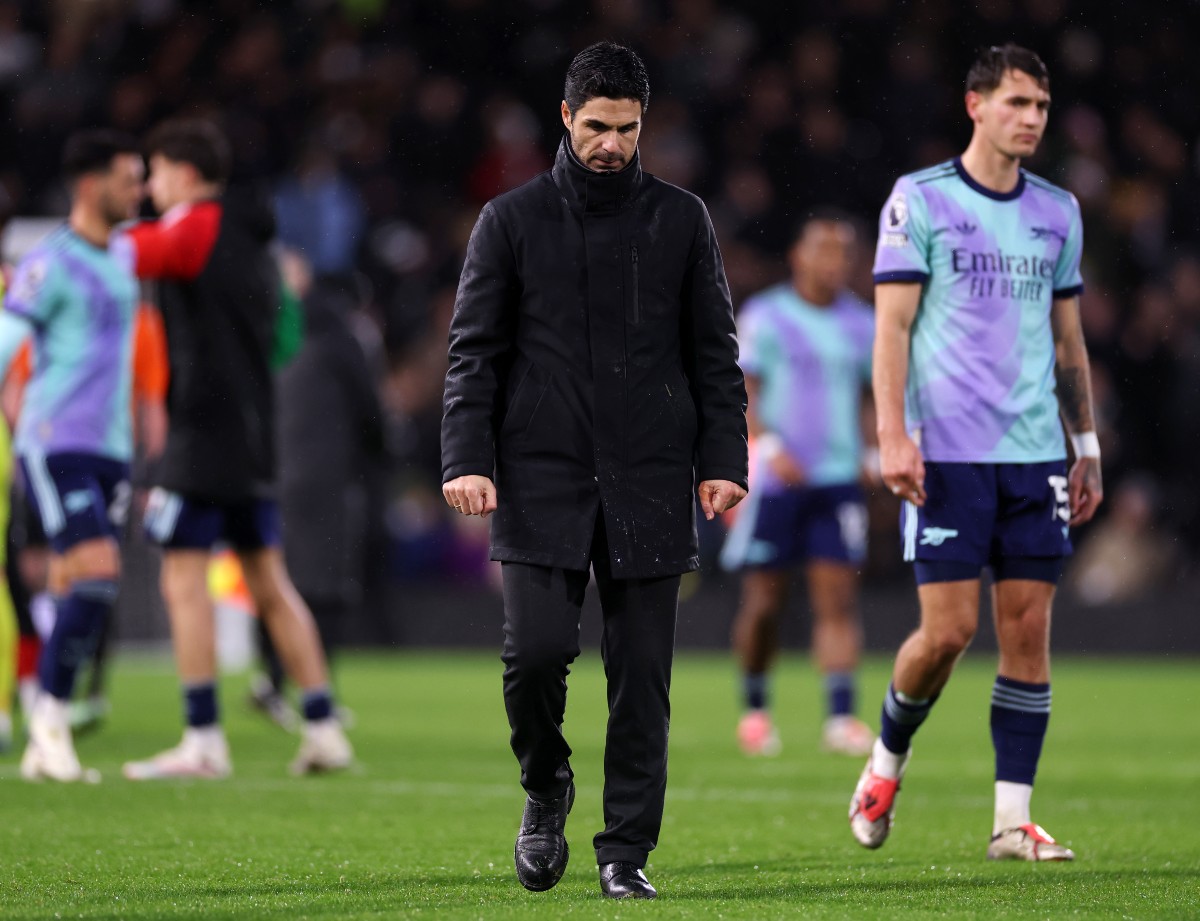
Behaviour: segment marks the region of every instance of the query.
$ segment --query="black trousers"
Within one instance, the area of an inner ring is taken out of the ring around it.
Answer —
[[[656,846],[662,820],[667,774],[667,747],[670,711],[669,694],[680,576],[631,581],[612,578],[601,514],[590,555],[603,611],[602,655],[608,686],[609,716],[605,751],[603,809],[606,828],[593,838],[598,864],[625,860],[643,868],[649,853]],[[513,750],[520,764],[522,785],[529,794],[540,799],[558,798],[565,792],[573,776],[569,760],[572,751],[562,735],[569,666],[579,654],[580,615],[589,572],[507,562],[502,565],[505,627],[503,688]]]

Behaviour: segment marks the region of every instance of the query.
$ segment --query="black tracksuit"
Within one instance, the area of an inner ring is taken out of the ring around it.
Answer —
[[[188,497],[223,503],[271,497],[276,473],[273,384],[270,357],[279,302],[279,274],[269,247],[274,231],[274,217],[265,202],[250,194],[230,193],[217,200],[199,202],[132,229],[138,276],[158,280],[158,299],[167,335],[170,371],[167,403],[170,421],[167,443],[155,477],[158,485]]]

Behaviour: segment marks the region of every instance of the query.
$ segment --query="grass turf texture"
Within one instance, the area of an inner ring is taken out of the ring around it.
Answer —
[[[670,782],[661,844],[647,869],[661,896],[656,903],[609,903],[599,896],[590,837],[599,827],[604,698],[598,655],[587,651],[572,675],[567,720],[579,795],[567,828],[574,855],[562,883],[547,894],[527,894],[514,880],[511,849],[523,802],[500,699],[500,666],[495,654],[412,652],[394,656],[344,656],[338,668],[342,696],[355,709],[361,770],[339,776],[293,779],[284,774],[297,742],[245,708],[245,677],[223,680],[222,700],[236,768],[232,780],[133,784],[120,778],[120,763],[177,741],[179,704],[173,678],[164,659],[123,658],[113,672],[112,715],[102,731],[79,742],[82,760],[105,773],[101,786],[30,785],[18,780],[16,753],[0,762],[0,918],[690,918],[1186,918],[1200,916],[1200,661],[1060,659],[1056,664],[1054,712],[1034,802],[1034,817],[1080,854],[1073,865],[995,864],[983,860],[991,819],[991,751],[987,720],[993,669],[990,657],[967,658],[921,733],[890,841],[880,851],[865,852],[850,838],[845,809],[862,763],[815,751],[820,715],[817,677],[802,657],[785,657],[773,683],[784,753],[773,760],[747,760],[732,744],[738,709],[733,667],[725,657],[680,655],[675,673]],[[889,662],[873,658],[863,670],[861,710],[873,718],[887,681]]]

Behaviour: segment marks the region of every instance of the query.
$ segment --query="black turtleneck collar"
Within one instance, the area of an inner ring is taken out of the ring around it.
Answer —
[[[642,178],[639,153],[636,147],[632,158],[626,167],[616,172],[601,172],[590,170],[580,161],[571,148],[569,134],[564,134],[558,150],[552,172],[556,184],[573,210],[588,212],[614,212],[622,210],[637,194]]]

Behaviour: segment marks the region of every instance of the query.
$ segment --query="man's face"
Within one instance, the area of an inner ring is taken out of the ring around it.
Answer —
[[[589,169],[599,172],[611,172],[623,169],[630,161],[636,149],[642,122],[642,107],[640,101],[632,99],[613,99],[605,97],[593,97],[583,104],[572,116],[564,100],[561,109],[563,122],[570,135],[572,148],[579,160]]]
[[[794,273],[806,279],[812,286],[829,295],[834,295],[847,286],[853,266],[855,235],[853,229],[848,223],[832,220],[815,220],[808,223],[801,237],[793,246],[789,254],[790,265]]]
[[[187,192],[195,181],[197,170],[189,163],[172,160],[160,154],[154,154],[149,158],[150,172],[147,184],[150,196],[156,210],[161,214],[178,204],[187,200]]]
[[[1051,95],[1030,75],[1020,70],[1009,70],[1004,75],[998,87],[990,93],[968,92],[966,98],[967,109],[975,125],[975,131],[999,153],[1012,158],[1028,157],[1036,151],[1046,127]]]
[[[99,213],[110,226],[115,226],[136,216],[139,204],[144,194],[144,162],[140,154],[124,153],[114,156],[108,172],[95,175],[93,188]]]

